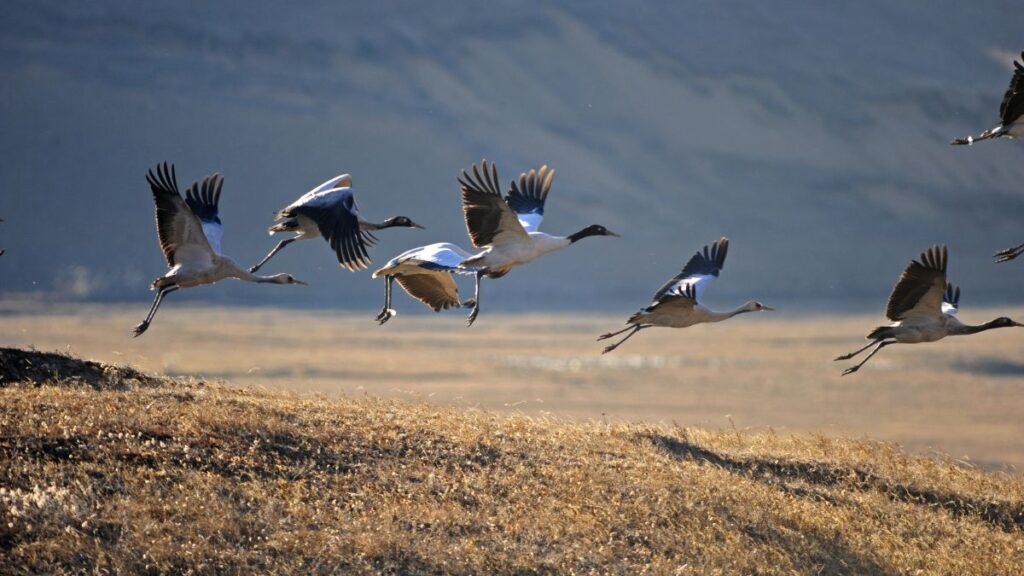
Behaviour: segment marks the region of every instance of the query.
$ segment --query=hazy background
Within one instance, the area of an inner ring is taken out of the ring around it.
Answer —
[[[965,306],[1019,302],[1024,263],[991,265],[991,252],[1024,241],[1024,143],[1000,140],[963,148],[948,146],[949,139],[993,126],[1014,56],[1023,48],[1020,2],[684,3],[584,2],[556,5],[514,2],[244,3],[7,1],[0,19],[0,191],[0,292],[113,301],[149,300],[148,283],[163,272],[145,171],[162,160],[175,162],[181,186],[216,170],[224,174],[225,252],[243,264],[255,262],[275,244],[265,233],[273,212],[321,181],[345,171],[352,174],[364,216],[373,221],[404,213],[429,229],[385,231],[372,255],[377,265],[406,248],[442,240],[468,245],[458,201],[455,174],[483,156],[497,161],[503,181],[544,162],[557,170],[544,229],[561,235],[600,222],[624,237],[590,239],[486,286],[488,310],[594,308],[631,313],[701,245],[724,234],[734,240],[723,281],[708,297],[712,305],[725,308],[753,296],[794,310],[879,309],[903,265],[932,242],[950,244],[952,279],[963,286]],[[173,299],[367,309],[379,307],[381,284],[338,269],[325,242],[290,245],[264,272],[288,271],[313,284],[307,290],[226,283],[173,295]]]

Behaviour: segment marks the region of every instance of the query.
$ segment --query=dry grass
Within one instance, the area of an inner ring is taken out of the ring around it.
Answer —
[[[373,573],[458,574],[608,573],[711,574],[1016,574],[1024,563],[1024,478],[987,472],[952,461],[910,456],[889,444],[807,435],[705,431],[697,428],[570,422],[365,397],[329,399],[152,378],[131,370],[81,364],[67,357],[3,351],[0,375],[0,568],[12,573]]]
[[[1024,468],[1024,361],[1024,329],[1001,330],[924,345],[888,347],[857,375],[839,377],[844,364],[831,359],[864,343],[863,335],[881,320],[881,315],[797,316],[785,311],[744,317],[718,325],[644,332],[612,354],[601,356],[597,334],[621,326],[625,315],[566,314],[502,315],[487,310],[471,329],[465,329],[461,313],[421,316],[405,314],[419,306],[398,293],[396,302],[403,314],[382,328],[372,321],[374,310],[366,314],[188,306],[171,298],[149,332],[136,340],[128,334],[149,306],[38,305],[0,302],[0,345],[65,351],[115,364],[130,364],[146,371],[229,380],[232,385],[322,393],[332,397],[370,395],[425,400],[435,404],[538,416],[614,422],[649,422],[746,431],[811,432],[894,441],[916,454],[949,454],[992,469]],[[968,310],[960,314],[966,322],[979,322],[1003,314],[1019,319],[1021,310]]]

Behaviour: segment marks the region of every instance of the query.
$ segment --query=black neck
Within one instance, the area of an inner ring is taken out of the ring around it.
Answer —
[[[588,227],[572,234],[567,237],[570,243],[574,243],[579,240],[586,237],[593,236],[598,234],[592,227]]]

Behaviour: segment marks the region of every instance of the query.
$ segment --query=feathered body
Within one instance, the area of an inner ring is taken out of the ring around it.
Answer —
[[[699,303],[707,287],[720,275],[728,252],[729,240],[724,237],[699,250],[687,263],[679,274],[668,280],[655,294],[650,305],[629,317],[626,328],[616,332],[603,334],[597,340],[603,340],[625,332],[630,332],[619,341],[606,347],[603,353],[611,352],[639,331],[651,327],[686,328],[697,324],[720,322],[746,312],[769,311],[774,309],[752,300],[733,310],[721,312],[714,311]]]
[[[859,363],[845,370],[843,376],[855,372],[883,348],[892,344],[914,344],[938,341],[948,336],[969,335],[996,328],[1024,326],[1006,317],[1001,317],[980,325],[968,325],[961,322],[954,316],[959,310],[960,289],[947,282],[948,249],[944,246],[934,246],[923,252],[918,260],[913,260],[902,273],[891,293],[886,308],[886,317],[893,322],[889,325],[877,327],[866,336],[872,342],[853,352],[837,357],[836,361],[850,359],[874,346],[872,352]]]

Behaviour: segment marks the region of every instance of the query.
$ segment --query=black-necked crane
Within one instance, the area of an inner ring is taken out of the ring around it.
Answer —
[[[460,268],[460,264],[472,255],[455,244],[447,243],[437,243],[411,249],[397,256],[372,274],[373,278],[385,276],[385,302],[382,310],[376,318],[381,325],[398,313],[391,307],[392,283],[396,280],[406,292],[436,312],[453,307],[468,307],[474,305],[474,300],[461,301],[452,274],[475,274],[478,270],[470,268]]]
[[[1000,137],[1017,138],[1024,137],[1024,64],[1014,61],[1014,72],[1000,107],[1000,125],[984,131],[980,135],[954,139],[950,144],[957,145],[970,145],[978,141]],[[1024,52],[1021,52],[1021,59],[1024,63]]]
[[[543,219],[545,203],[555,174],[545,166],[520,175],[518,182],[513,179],[507,196],[502,198],[496,166],[482,159],[479,167],[472,166],[472,176],[463,170],[458,180],[461,188],[463,209],[466,226],[473,246],[482,250],[463,261],[459,267],[475,270],[475,291],[472,310],[468,317],[468,325],[472,325],[480,310],[480,281],[483,276],[498,278],[506,274],[514,267],[528,263],[545,254],[565,248],[583,238],[593,236],[619,236],[600,225],[590,225],[566,237],[546,234],[538,230]]]
[[[624,329],[599,336],[598,341],[608,339],[628,331],[622,339],[606,347],[602,353],[611,352],[641,330],[652,327],[684,328],[698,324],[724,321],[740,314],[750,312],[771,311],[775,309],[752,300],[731,311],[715,312],[699,303],[707,287],[719,276],[724,265],[729,245],[728,238],[723,237],[700,249],[687,263],[679,274],[669,280],[656,292],[650,305],[631,316],[627,321],[628,326]]]
[[[371,260],[366,248],[375,244],[377,240],[371,232],[393,227],[424,228],[405,216],[395,216],[378,223],[369,222],[361,218],[352,187],[352,177],[344,173],[323,183],[305,194],[294,202],[275,214],[275,220],[281,220],[268,229],[270,236],[280,232],[294,232],[295,236],[282,240],[258,263],[250,268],[249,272],[255,272],[287,245],[295,241],[323,237],[335,252],[339,265],[351,271],[367,268]]]
[[[843,376],[855,372],[884,347],[898,343],[910,344],[936,341],[948,336],[976,334],[990,329],[1020,326],[1024,325],[1003,316],[981,325],[964,325],[954,315],[958,310],[960,290],[948,283],[946,277],[948,254],[946,245],[932,247],[922,253],[919,260],[913,260],[902,273],[889,298],[886,310],[886,317],[894,322],[890,325],[875,328],[867,336],[871,343],[853,352],[837,357],[837,361],[850,359],[870,348],[874,347],[870,354],[856,365],[845,370]]]
[[[158,292],[146,319],[134,328],[134,336],[139,336],[147,330],[165,296],[180,288],[189,288],[231,278],[258,283],[291,284],[305,284],[288,274],[278,274],[271,276],[257,276],[237,266],[232,260],[221,253],[222,226],[218,206],[224,179],[218,174],[205,177],[200,185],[194,182],[187,190],[183,200],[178,188],[174,166],[165,163],[157,166],[156,173],[151,168],[146,176],[155,202],[158,239],[169,268],[168,272],[154,281],[150,288]]]

